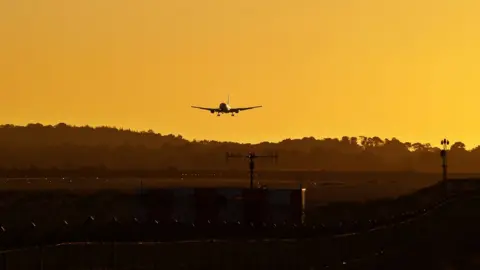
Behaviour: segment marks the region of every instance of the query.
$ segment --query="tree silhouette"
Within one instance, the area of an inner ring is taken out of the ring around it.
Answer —
[[[240,162],[224,163],[225,152],[244,153],[251,151],[266,153],[278,152],[280,158],[277,165],[267,161],[259,161],[259,167],[269,170],[283,169],[288,170],[363,171],[404,171],[439,172],[441,164],[439,148],[417,142],[402,142],[395,138],[365,137],[367,136],[317,139],[310,137],[299,139],[286,139],[278,143],[265,142],[258,144],[245,144],[202,140],[198,141],[188,141],[181,136],[156,134],[153,130],[138,132],[110,127],[76,127],[61,123],[53,126],[34,123],[24,126],[4,125],[0,126],[0,168],[6,169],[41,170],[54,168],[63,169],[94,168],[101,170],[129,169],[134,170],[175,169],[245,169],[245,164]],[[480,161],[480,147],[468,151],[463,142],[457,142],[452,145],[449,155],[449,172],[477,172],[477,165]]]

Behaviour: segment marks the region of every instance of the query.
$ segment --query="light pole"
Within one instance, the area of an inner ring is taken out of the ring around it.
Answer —
[[[444,139],[441,142],[441,146],[442,144],[443,148],[440,153],[441,154],[442,162],[443,177],[443,181],[446,182],[447,178],[447,156],[448,146],[450,142],[446,139]]]

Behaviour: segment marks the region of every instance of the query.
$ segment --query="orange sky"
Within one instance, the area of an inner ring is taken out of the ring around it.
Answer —
[[[438,143],[446,135],[451,141],[460,140],[471,146],[480,144],[480,128],[478,124],[478,99],[480,95],[480,1],[474,0],[341,0],[261,0],[211,0],[207,1],[189,0],[170,1],[162,0],[88,0],[76,1],[54,0],[2,0],[0,4],[0,123],[25,124],[29,122],[106,125],[179,134],[189,139],[198,138],[252,142],[305,136],[326,137],[361,135],[399,138],[403,140]],[[207,112],[191,109],[191,105],[216,106],[229,95],[233,106],[264,105],[261,109],[241,113],[235,117],[228,116],[218,117]]]

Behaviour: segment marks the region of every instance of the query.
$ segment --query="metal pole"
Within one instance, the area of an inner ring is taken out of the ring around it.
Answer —
[[[278,158],[278,156],[277,154],[273,155],[257,155],[254,153],[249,153],[249,154],[245,156],[246,155],[233,154],[227,153],[226,156],[226,160],[228,163],[228,159],[233,157],[240,158],[240,157],[247,158],[249,159],[250,179],[250,188],[253,189],[254,175],[254,170],[255,166],[254,159],[263,157],[264,158],[274,158],[276,162]]]
[[[443,181],[446,182],[447,180],[447,154],[449,142],[446,138],[441,141],[441,146],[442,144],[443,148],[441,151],[442,163]]]
[[[441,142],[441,144],[443,147],[442,151],[441,149],[442,167],[442,184],[444,195],[445,197],[449,197],[449,190],[447,184],[447,153],[449,142],[447,139],[443,139]]]

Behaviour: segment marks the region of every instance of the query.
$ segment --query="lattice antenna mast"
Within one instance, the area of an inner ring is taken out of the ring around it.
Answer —
[[[226,155],[226,159],[227,163],[230,158],[245,158],[249,160],[250,180],[250,188],[253,189],[254,178],[255,160],[255,159],[260,158],[273,158],[276,164],[278,161],[278,155],[277,153],[269,155],[258,155],[252,152],[246,155],[238,154],[232,154],[227,152]]]

